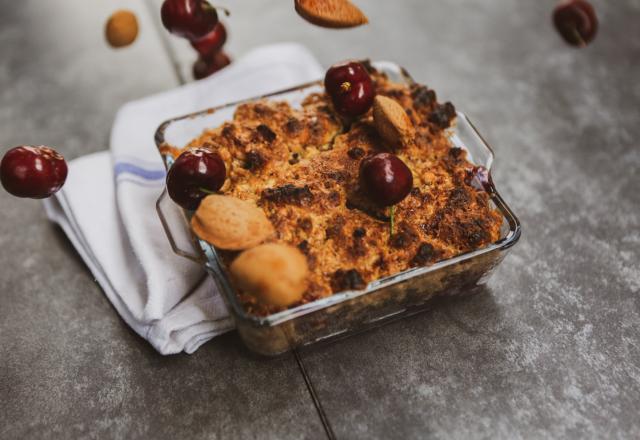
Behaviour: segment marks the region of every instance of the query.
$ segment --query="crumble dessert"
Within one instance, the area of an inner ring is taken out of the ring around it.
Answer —
[[[207,131],[188,145],[186,149],[204,148],[214,151],[226,162],[227,178],[220,191],[225,196],[250,202],[263,210],[274,229],[264,241],[295,247],[306,257],[307,268],[305,290],[291,302],[265,301],[251,287],[234,277],[241,301],[249,314],[264,316],[346,290],[363,289],[370,282],[415,267],[425,266],[487,245],[499,239],[502,216],[489,202],[489,194],[470,185],[469,177],[475,167],[467,159],[465,150],[452,146],[448,131],[455,118],[455,109],[451,103],[438,103],[434,91],[422,85],[402,85],[391,82],[382,74],[370,69],[377,96],[387,98],[400,106],[413,126],[410,131],[413,138],[390,142],[389,128],[382,136],[374,121],[375,108],[351,123],[345,123],[332,107],[331,100],[326,93],[315,93],[307,97],[300,108],[293,108],[287,103],[266,100],[239,105],[232,121]],[[407,197],[395,206],[395,231],[391,234],[388,209],[376,205],[360,186],[359,167],[362,159],[372,154],[386,151],[393,152],[409,167],[413,176],[413,188]],[[239,255],[238,250],[218,249],[223,259],[230,268]],[[377,111],[384,113],[391,105],[383,98]]]

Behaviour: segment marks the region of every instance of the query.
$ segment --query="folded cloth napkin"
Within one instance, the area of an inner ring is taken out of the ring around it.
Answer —
[[[69,165],[69,176],[63,189],[44,203],[48,217],[61,226],[124,321],[163,355],[184,351],[191,354],[208,340],[233,328],[233,322],[213,282],[202,267],[173,253],[155,210],[155,204],[164,187],[164,167],[154,143],[153,136],[159,124],[167,119],[210,107],[275,91],[320,78],[322,74],[321,66],[305,48],[297,44],[283,43],[255,49],[238,61],[207,79],[126,104],[118,111],[111,134],[110,150],[73,160]]]

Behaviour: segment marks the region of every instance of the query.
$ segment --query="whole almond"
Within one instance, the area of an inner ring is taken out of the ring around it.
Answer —
[[[203,199],[191,220],[191,228],[197,236],[207,242],[221,249],[232,250],[241,250],[251,248],[261,243],[273,233],[273,227],[263,211],[252,202],[242,200],[235,197],[223,195],[210,195]]]
[[[274,243],[267,243],[244,251],[230,264],[230,272],[237,286],[242,290],[252,295],[264,304],[286,307],[301,300],[303,295],[307,288],[308,265],[305,256],[295,247],[289,245]]]
[[[333,28],[347,28],[359,26],[368,23],[367,17],[363,14],[361,10],[348,0],[295,0],[295,9],[300,16],[311,23],[322,27]]]
[[[409,117],[401,105],[391,98],[379,95],[375,97],[373,105],[373,116],[376,129],[382,138],[387,142],[393,145],[405,146],[414,142],[415,130]]]

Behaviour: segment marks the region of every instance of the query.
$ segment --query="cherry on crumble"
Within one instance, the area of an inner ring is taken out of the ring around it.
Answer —
[[[175,161],[169,170],[166,179],[167,191],[172,200],[185,209],[194,211],[198,206],[201,200],[209,194],[218,191],[224,184],[226,177],[226,167],[224,161],[217,153],[204,149],[194,149],[182,153]]]
[[[358,62],[351,61],[333,65],[326,73],[324,81],[325,88],[333,103],[335,110],[341,115],[347,117],[356,117],[364,114],[371,108],[375,95],[373,83],[369,74],[364,66]]]
[[[360,167],[360,177],[361,183],[368,194],[374,202],[381,206],[389,206],[397,204],[407,196],[413,187],[413,177],[409,168],[400,158],[393,154],[389,153],[379,153],[362,160]]]

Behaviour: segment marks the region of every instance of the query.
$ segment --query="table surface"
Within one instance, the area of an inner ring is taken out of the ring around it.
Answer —
[[[325,66],[349,57],[395,60],[470,116],[496,151],[495,183],[523,223],[523,237],[495,274],[483,294],[351,338],[276,359],[255,358],[247,352],[234,332],[215,339],[192,355],[160,356],[120,319],[64,235],[45,219],[42,204],[0,194],[0,438],[9,438],[367,438],[640,438],[640,97],[640,0],[593,1],[601,17],[600,35],[585,51],[566,47],[549,25],[553,1],[356,1],[370,17],[371,25],[356,30],[334,31],[311,27],[297,17],[290,0],[225,2],[231,8],[229,52],[236,57],[263,43],[293,40],[307,45]],[[186,43],[169,36],[158,24],[159,1],[69,0],[0,0],[0,143],[2,152],[17,144],[52,144],[70,158],[105,149],[115,112],[124,102],[174,87],[188,77],[194,55]],[[113,52],[103,41],[103,22],[117,6],[135,10],[142,24],[139,40],[131,47]]]

